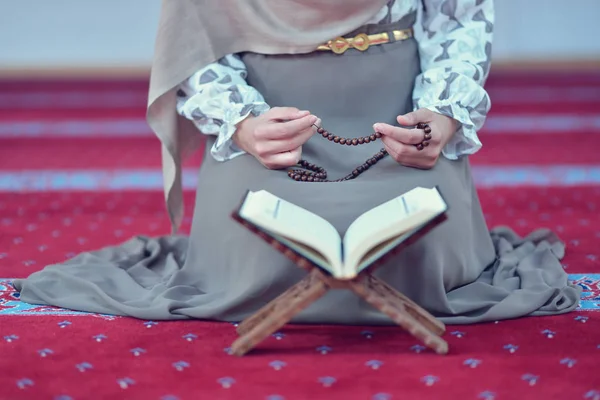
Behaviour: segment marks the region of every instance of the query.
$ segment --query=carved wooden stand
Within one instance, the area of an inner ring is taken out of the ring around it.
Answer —
[[[239,324],[236,330],[240,336],[231,347],[232,354],[240,356],[244,355],[258,344],[287,323],[297,314],[322,296],[330,289],[349,289],[373,306],[388,316],[396,323],[437,353],[445,355],[448,351],[448,344],[440,337],[445,331],[445,326],[426,311],[406,297],[367,271],[362,272],[358,277],[352,280],[344,281],[333,279],[304,259],[299,259],[289,251],[283,251],[287,256],[293,259],[300,267],[310,272],[306,277],[254,314]]]
[[[354,280],[337,280],[325,273],[317,266],[299,254],[281,243],[265,232],[241,218],[237,212],[232,212],[232,218],[247,228],[308,273],[306,277],[238,325],[237,331],[240,336],[231,346],[231,353],[240,356],[244,355],[258,344],[287,323],[297,314],[321,297],[330,289],[345,289],[350,290],[389,317],[396,323],[437,353],[445,355],[448,351],[448,344],[440,337],[445,331],[445,325],[408,298],[381,280],[372,275],[373,271],[396,254],[422,237],[447,218],[445,214],[440,215],[414,232],[411,236],[360,273]]]

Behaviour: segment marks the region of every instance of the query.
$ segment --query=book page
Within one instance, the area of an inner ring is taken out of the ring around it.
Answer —
[[[356,219],[348,229],[343,240],[344,246],[344,260],[348,270],[356,273],[359,260],[365,256],[367,252],[379,244],[425,223],[446,210],[447,206],[437,189],[416,188],[404,194],[366,212]]]
[[[266,191],[249,192],[239,212],[241,217],[258,226],[273,233],[312,248],[323,255],[331,265],[332,275],[341,270],[341,239],[336,229],[327,221],[320,216],[284,200]]]
[[[326,272],[333,273],[331,263],[326,259],[324,255],[320,253],[313,248],[291,239],[290,238],[275,234],[269,231],[265,231],[269,234],[275,239],[286,246],[300,254],[313,263],[317,266],[321,268]]]
[[[357,273],[368,267],[375,261],[390,251],[395,248],[403,242],[409,239],[418,229],[417,228],[393,237],[376,245],[376,246],[372,248],[365,254],[362,257],[358,262],[358,266],[356,268]]]

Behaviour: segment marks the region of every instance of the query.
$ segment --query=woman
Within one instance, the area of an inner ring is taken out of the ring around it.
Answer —
[[[152,76],[148,120],[162,141],[167,203],[175,230],[182,219],[180,161],[203,135],[207,140],[206,155],[200,171],[191,237],[135,238],[123,245],[81,255],[61,265],[55,265],[15,283],[24,302],[51,304],[73,309],[153,319],[197,318],[235,321],[243,319],[302,278],[303,272],[228,217],[246,190],[264,189],[328,219],[342,234],[353,219],[361,213],[417,186],[439,186],[451,208],[447,221],[378,270],[378,275],[446,323],[467,323],[568,312],[577,306],[580,292],[569,284],[559,261],[564,247],[550,232],[540,231],[522,240],[506,228],[488,233],[472,180],[468,157],[481,147],[476,132],[482,125],[491,103],[482,85],[489,72],[493,21],[492,0],[330,0],[324,1],[236,0],[164,2]],[[319,323],[386,324],[391,321],[347,291],[332,291],[294,318],[296,322]],[[338,183],[297,182],[288,176],[285,168],[295,165],[301,157],[324,167],[332,180],[346,175],[383,147],[388,155],[356,178]],[[337,136],[351,137],[375,135],[381,139],[352,148],[331,142],[315,133],[320,125]],[[422,21],[417,23],[417,11],[422,8]]]

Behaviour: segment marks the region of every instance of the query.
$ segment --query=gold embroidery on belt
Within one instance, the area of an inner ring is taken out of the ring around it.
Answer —
[[[350,48],[353,48],[360,51],[365,51],[372,45],[377,45],[391,42],[388,32],[378,34],[368,35],[364,33],[359,34],[352,38],[338,37],[329,41],[325,44],[318,46],[316,50],[327,51],[331,51],[337,54],[342,54]],[[391,31],[395,41],[404,40],[413,37],[413,30],[409,28],[410,29],[398,30]]]

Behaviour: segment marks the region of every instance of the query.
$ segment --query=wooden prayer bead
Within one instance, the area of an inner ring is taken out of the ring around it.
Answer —
[[[340,182],[356,178],[389,154],[383,147],[382,149],[355,169],[349,174],[342,178],[331,181],[327,181],[327,173],[324,168],[320,167],[305,160],[300,160],[297,165],[305,170],[295,169],[288,170],[288,176],[296,181],[303,182]],[[381,138],[383,134],[376,132],[368,136],[353,138],[344,138],[333,134],[321,127],[317,127],[316,131],[324,138],[337,144],[349,146],[355,146],[369,143]],[[415,128],[424,130],[424,141],[414,146],[419,150],[423,150],[424,147],[428,146],[431,138],[431,129],[427,124],[419,123]]]

